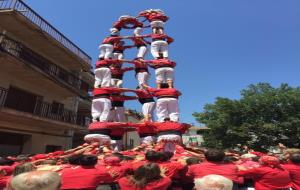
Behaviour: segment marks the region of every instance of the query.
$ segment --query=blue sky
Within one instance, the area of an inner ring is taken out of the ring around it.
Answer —
[[[170,58],[177,62],[175,87],[182,91],[183,95],[180,99],[181,121],[185,122],[196,123],[191,114],[196,111],[201,111],[206,103],[213,103],[217,96],[239,99],[240,90],[253,83],[268,82],[277,87],[282,83],[287,83],[294,87],[299,86],[300,56],[300,0],[283,1],[277,0],[188,0],[119,0],[115,1],[109,0],[91,0],[85,1],[63,0],[24,0],[29,5],[43,17],[91,56],[94,62],[99,52],[98,46],[102,39],[107,36],[112,23],[121,15],[126,14],[135,15],[142,10],[152,8],[161,8],[171,18],[166,25],[166,33],[176,40],[170,47]],[[126,74],[124,86],[134,88],[136,84],[133,72]],[[133,108],[140,109],[139,103],[127,102],[127,106]],[[135,51],[129,51],[126,55],[127,59],[133,58]],[[133,31],[122,31],[125,36]],[[151,84],[154,85],[154,76],[152,75]],[[147,29],[144,33],[150,33]],[[152,58],[149,53],[148,58]]]

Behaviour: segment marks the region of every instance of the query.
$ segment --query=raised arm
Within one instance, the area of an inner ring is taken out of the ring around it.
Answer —
[[[121,96],[125,99],[128,100],[135,100],[139,98],[135,96],[129,96],[123,95],[125,96]]]
[[[169,44],[175,41],[174,40],[174,39],[168,36],[166,36],[166,39],[168,43]]]
[[[136,69],[133,67],[124,67],[126,68],[122,68],[123,73],[124,72],[129,71]]]

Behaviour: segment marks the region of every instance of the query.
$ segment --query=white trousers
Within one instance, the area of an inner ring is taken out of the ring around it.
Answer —
[[[111,107],[111,100],[107,98],[97,98],[92,100],[92,104],[91,111],[93,122],[97,121],[98,118],[100,122],[103,122],[108,121]]]
[[[116,119],[118,122],[126,122],[125,109],[124,107],[115,107]]]
[[[108,68],[102,67],[104,68],[99,68],[95,69],[94,74],[95,72],[95,80],[94,87],[97,88],[100,86],[103,87],[109,87],[111,83],[111,70]]]
[[[124,54],[122,53],[113,53],[113,59],[115,59],[120,60],[124,58]]]
[[[174,81],[174,69],[170,67],[165,67],[161,68],[155,69],[156,81],[161,82],[166,82],[172,80],[170,81]]]
[[[111,122],[116,122],[116,110],[112,108],[110,111],[108,121]]]
[[[171,121],[179,122],[179,106],[178,99],[174,98],[160,98],[157,100],[156,109],[157,117],[159,122],[163,122],[165,118],[169,117]]]
[[[155,107],[155,102],[147,102],[149,103],[144,103],[142,106],[142,112],[144,116],[146,116],[151,115],[153,119],[153,114]]]
[[[168,58],[168,43],[166,41],[160,40],[156,40],[158,41],[153,41],[151,44],[151,53],[154,58],[158,58],[159,57],[159,53],[161,53],[162,54],[164,58]]]
[[[114,122],[126,122],[125,109],[124,107],[115,107],[110,110],[109,119],[107,120]]]
[[[111,81],[111,86],[114,87],[118,88],[122,88],[123,84],[123,80],[117,79],[112,78]]]
[[[147,47],[145,46],[140,46],[138,49],[137,58],[144,58],[144,57],[147,52]]]
[[[150,145],[154,143],[156,143],[156,137],[154,136],[145,136],[147,137],[142,137],[140,138],[141,142],[141,144],[145,144]]]
[[[124,148],[123,140],[115,140],[115,143],[112,143],[112,148],[114,152],[119,152],[123,150]],[[112,141],[114,141],[113,139]]]
[[[99,46],[100,52],[99,58],[102,58],[107,59],[112,58],[113,54],[113,45],[109,44],[102,44]]]
[[[150,24],[151,28],[164,28],[164,24],[166,24],[162,21],[156,20],[157,21],[152,21]]]
[[[149,75],[149,73],[147,72],[140,72],[136,74],[136,77],[138,81],[138,83],[141,88],[143,87],[142,84],[148,85]]]

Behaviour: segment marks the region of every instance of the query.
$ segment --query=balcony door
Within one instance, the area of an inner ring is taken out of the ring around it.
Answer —
[[[30,113],[34,113],[37,101],[40,97],[41,96],[38,96],[29,92],[14,87],[10,87],[8,91],[8,92],[5,104],[6,107],[21,111]]]

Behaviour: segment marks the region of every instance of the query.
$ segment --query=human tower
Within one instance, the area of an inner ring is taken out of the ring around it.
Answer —
[[[169,18],[165,14],[161,9],[149,9],[141,12],[135,17],[127,15],[123,15],[115,22],[110,30],[110,35],[103,40],[99,47],[100,52],[94,73],[95,73],[95,79],[91,112],[92,116],[92,122],[89,126],[89,134],[85,136],[85,141],[89,143],[96,142],[105,147],[118,151],[122,150],[122,137],[126,132],[136,130],[140,136],[142,145],[159,144],[166,151],[175,151],[175,145],[182,142],[181,136],[187,129],[190,125],[179,122],[179,110],[178,99],[181,94],[174,86],[174,70],[176,63],[169,58],[169,46],[174,40],[165,33],[165,25]],[[124,103],[126,100],[138,100],[142,106],[142,111],[144,119],[139,123],[131,123],[126,121]],[[125,72],[134,70],[137,83],[136,89],[123,88],[123,76]],[[155,69],[156,84],[156,88],[150,87],[148,83],[150,76],[148,67]],[[136,48],[137,53],[133,60],[125,59],[125,51],[130,48]],[[133,36],[123,36],[119,35],[125,30],[133,30]],[[151,54],[153,58],[152,60],[145,60],[145,56],[150,45]],[[143,30],[149,28],[150,34],[142,34]],[[124,94],[130,92],[137,94],[135,96],[129,96]],[[154,110],[156,110],[157,121],[154,121]],[[125,67],[124,64],[130,64],[132,67]],[[126,44],[130,41],[130,45]]]

